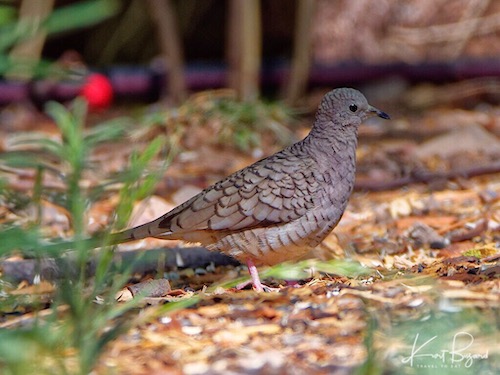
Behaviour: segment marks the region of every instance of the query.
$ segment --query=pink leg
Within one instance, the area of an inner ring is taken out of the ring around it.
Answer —
[[[250,282],[253,284],[254,289],[258,292],[262,292],[264,291],[264,287],[260,280],[260,279],[257,268],[256,267],[251,259],[247,259],[247,265],[249,273],[251,277],[251,281],[247,282],[244,282],[236,286],[237,289],[242,289],[246,287]]]
[[[263,292],[264,290],[262,283],[261,283],[257,268],[256,267],[251,259],[248,259],[247,262],[248,271],[249,271],[254,289],[258,292]]]

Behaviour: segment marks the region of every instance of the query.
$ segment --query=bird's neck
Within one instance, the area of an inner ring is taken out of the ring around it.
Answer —
[[[335,158],[336,155],[343,154],[348,158],[355,160],[355,155],[357,144],[357,140],[358,126],[350,125],[343,127],[338,127],[334,130],[332,124],[323,124],[324,126],[319,126],[315,125],[308,136],[302,141],[305,143],[309,143],[307,149],[310,150],[312,156],[319,162],[330,159]]]

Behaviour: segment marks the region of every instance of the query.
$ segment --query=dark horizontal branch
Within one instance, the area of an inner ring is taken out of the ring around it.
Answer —
[[[448,180],[456,178],[468,178],[483,175],[498,173],[500,172],[500,161],[482,166],[477,166],[461,169],[457,169],[447,172],[415,172],[408,176],[392,179],[394,180],[357,180],[355,186],[355,190],[372,191],[381,191],[395,189],[415,183],[428,183],[441,180]]]
[[[117,252],[114,257],[114,267],[124,269],[132,264],[132,272],[142,274],[155,271],[161,268],[167,269],[178,268],[193,268],[204,267],[212,263],[216,265],[235,265],[239,264],[236,260],[223,254],[209,251],[201,247],[173,248]],[[75,253],[59,258],[27,259],[1,262],[0,267],[4,279],[14,282],[25,280],[31,283],[38,274],[43,280],[53,281],[66,277],[73,277],[77,275],[78,267]],[[89,276],[94,275],[99,256],[96,252],[87,265],[87,272]]]

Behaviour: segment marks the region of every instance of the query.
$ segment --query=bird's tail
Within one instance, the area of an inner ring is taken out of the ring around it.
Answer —
[[[133,241],[134,239],[130,238],[129,230],[126,230],[121,232],[106,234],[101,233],[89,238],[70,240],[59,240],[48,243],[42,246],[41,250],[45,253],[56,253],[62,251],[81,249],[84,248],[89,250],[105,246],[110,246]]]
[[[92,249],[105,246],[111,246],[151,237],[167,239],[169,238],[169,231],[165,232],[164,230],[159,230],[157,220],[129,229],[114,233],[101,233],[89,238],[79,240],[67,241],[59,241],[50,243],[43,247],[43,250],[49,252],[54,252],[68,250],[72,250],[80,248]]]

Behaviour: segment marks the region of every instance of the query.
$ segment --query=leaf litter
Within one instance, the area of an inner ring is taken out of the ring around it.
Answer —
[[[125,374],[153,373],[192,374],[217,373],[301,373],[336,374],[352,373],[374,359],[383,368],[405,374],[414,371],[405,361],[410,355],[416,337],[436,338],[431,351],[446,350],[456,335],[464,331],[475,339],[467,351],[477,356],[471,365],[488,373],[499,372],[498,318],[500,302],[500,178],[499,172],[470,178],[447,178],[446,172],[463,166],[463,160],[474,160],[472,167],[494,162],[498,155],[498,134],[480,111],[433,109],[421,114],[417,138],[383,136],[375,142],[361,130],[358,182],[370,182],[412,176],[416,170],[443,173],[445,178],[424,182],[418,181],[392,190],[372,191],[355,191],[339,227],[310,255],[319,260],[306,260],[262,270],[262,274],[279,292],[257,294],[250,290],[238,290],[233,287],[248,276],[242,267],[207,261],[208,266],[161,266],[162,255],[155,260],[157,266],[144,271],[136,271],[119,296],[118,300],[131,300],[138,294],[144,296],[140,305],[126,315],[132,320],[131,328],[106,348],[95,368],[95,374],[114,372]],[[152,198],[135,204],[134,222],[147,221],[159,215],[208,184],[251,162],[252,157],[226,144],[205,144],[206,135],[195,136],[202,112],[195,110],[196,125],[189,137],[181,138],[181,148],[174,162]],[[55,280],[43,280],[37,287],[30,280],[16,284],[4,284],[2,291],[11,298],[40,294],[37,302],[26,300],[11,307],[19,316],[2,315],[2,327],[12,328],[33,320],[33,307],[51,305],[48,296],[58,286]],[[115,191],[111,186],[109,192],[90,206],[86,218],[90,232],[108,227],[117,202]],[[49,200],[38,213],[46,235],[71,235],[63,207]],[[127,149],[121,146],[99,148],[92,160],[95,170],[101,170],[111,160],[116,163],[105,171],[118,171],[127,158]],[[6,175],[7,186],[29,196],[36,174],[26,174],[27,169],[12,169]],[[1,223],[21,222],[31,208],[11,206],[1,211]],[[186,245],[148,239],[135,246],[141,249]],[[269,132],[254,154],[268,154],[275,151]],[[138,144],[145,143],[160,130],[154,127],[141,133]],[[54,175],[44,174],[44,184],[58,191],[58,180]],[[398,126],[411,130],[408,124],[418,121],[409,116],[400,118]],[[99,182],[90,173],[85,184],[91,187]],[[3,261],[2,277],[7,276],[5,262],[23,260],[12,257]],[[56,135],[48,123],[42,127],[52,138]],[[436,361],[420,361],[421,366],[436,366]],[[465,360],[453,364],[466,371]],[[468,143],[461,143],[462,131],[466,131]],[[9,142],[3,141],[2,148],[9,152]],[[207,165],[199,166],[199,160],[212,160]],[[464,124],[459,131],[449,123]],[[122,244],[120,252],[134,251]],[[2,195],[2,200],[11,203],[13,198]],[[215,119],[214,129],[220,129],[219,119]],[[475,118],[480,125],[468,126]]]

